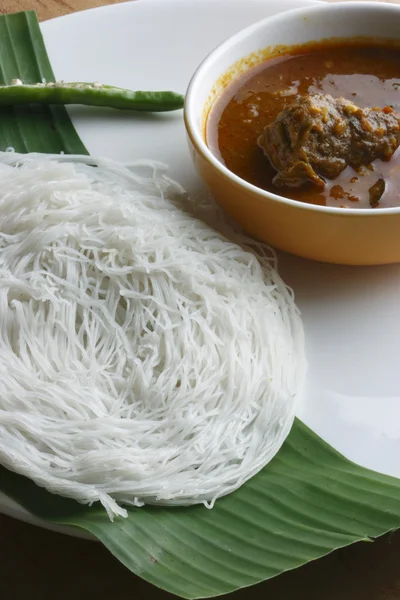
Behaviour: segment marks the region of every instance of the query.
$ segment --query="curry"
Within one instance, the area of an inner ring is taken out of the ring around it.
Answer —
[[[314,204],[346,208],[382,208],[400,206],[400,81],[400,48],[394,46],[322,43],[295,48],[289,55],[274,57],[242,74],[226,88],[211,110],[207,124],[207,143],[215,155],[235,174],[258,187],[288,198]]]

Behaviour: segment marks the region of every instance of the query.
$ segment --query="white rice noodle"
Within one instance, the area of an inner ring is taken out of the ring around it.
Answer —
[[[279,450],[291,427],[305,369],[302,323],[291,292],[279,278],[272,249],[231,233],[234,243],[191,214],[190,203],[179,185],[167,178],[161,166],[147,161],[129,168],[107,160],[73,156],[18,155],[9,151],[0,155],[0,463],[52,492],[85,503],[101,502],[110,516],[127,514],[122,505],[162,504],[179,505],[203,503],[211,507],[217,498],[235,490],[264,467]]]

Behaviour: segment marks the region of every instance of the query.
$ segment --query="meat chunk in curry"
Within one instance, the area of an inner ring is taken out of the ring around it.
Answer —
[[[299,187],[310,182],[320,187],[325,185],[324,178],[335,179],[348,165],[356,169],[377,159],[389,160],[400,144],[400,116],[389,107],[383,108],[360,108],[350,101],[343,98],[334,98],[330,95],[314,93],[301,97],[281,111],[273,122],[267,126],[258,139],[258,143],[277,172],[273,180],[274,185],[282,186]]]

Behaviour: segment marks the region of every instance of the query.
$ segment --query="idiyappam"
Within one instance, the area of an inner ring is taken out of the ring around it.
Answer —
[[[22,155],[0,152],[0,464],[32,480],[49,491],[88,504],[100,501],[111,517],[127,515],[124,505],[162,504],[183,505],[202,503],[211,507],[216,499],[233,491],[263,468],[276,454],[290,431],[304,378],[305,366],[302,321],[291,292],[278,275],[274,251],[230,230],[229,239],[201,219],[179,185],[167,177],[162,167],[150,161],[126,166],[108,160],[77,156]]]

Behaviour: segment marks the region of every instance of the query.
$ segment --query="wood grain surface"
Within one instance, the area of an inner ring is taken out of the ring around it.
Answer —
[[[107,5],[119,3],[124,0],[0,0],[0,13],[4,13],[15,12],[25,10],[36,10],[38,17],[41,21],[65,15],[74,12]]]
[[[0,515],[0,600],[171,600],[173,596],[160,591],[134,576],[114,559],[100,544],[68,537],[16,521]],[[287,573],[273,580],[224,597],[230,600],[333,600],[400,600],[400,532],[385,537],[373,543],[362,543],[343,549],[293,572]],[[73,12],[119,2],[119,0],[44,0],[0,0],[0,13],[32,9],[36,10],[41,21]]]

